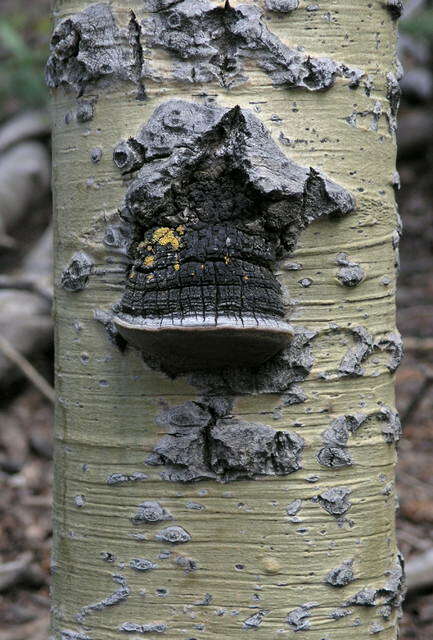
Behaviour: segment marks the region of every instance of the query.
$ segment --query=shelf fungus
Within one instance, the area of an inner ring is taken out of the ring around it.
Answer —
[[[131,264],[124,293],[114,320],[122,336],[150,359],[173,371],[208,369],[230,366],[256,366],[266,361],[287,346],[294,331],[286,321],[281,287],[274,273],[275,262],[293,253],[300,233],[309,223],[322,216],[342,217],[354,210],[354,200],[350,193],[330,180],[319,171],[297,165],[281,151],[264,126],[251,112],[237,107],[227,109],[171,99],[159,105],[135,138],[120,142],[114,151],[113,161],[120,170],[131,178],[121,213],[122,218],[132,226],[132,239],[129,248]]]

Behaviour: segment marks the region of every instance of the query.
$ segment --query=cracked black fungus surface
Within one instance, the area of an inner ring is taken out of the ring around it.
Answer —
[[[293,252],[300,232],[313,220],[323,215],[342,216],[354,210],[354,201],[349,192],[329,180],[318,171],[299,166],[281,152],[262,123],[250,112],[236,107],[229,110],[172,100],[159,106],[136,137],[120,143],[113,153],[117,166],[137,171],[127,191],[122,216],[132,224],[135,233],[130,252],[133,263],[121,303],[121,311],[129,316],[148,318],[201,318],[225,316],[282,319],[284,312],[280,286],[273,272],[274,261]]]

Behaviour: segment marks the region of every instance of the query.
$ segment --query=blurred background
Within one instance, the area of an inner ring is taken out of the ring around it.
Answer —
[[[48,640],[48,628],[51,525],[50,514],[52,477],[53,331],[51,316],[51,256],[50,131],[43,68],[48,53],[51,0],[0,0],[0,640]],[[397,404],[403,420],[405,438],[400,442],[398,535],[407,560],[409,589],[402,626],[402,639],[433,640],[433,208],[433,0],[406,0],[404,17],[400,22],[399,55],[405,70],[398,136],[399,142],[398,165],[402,184],[397,196],[404,225],[398,300],[398,326],[405,339],[405,358],[397,374]]]

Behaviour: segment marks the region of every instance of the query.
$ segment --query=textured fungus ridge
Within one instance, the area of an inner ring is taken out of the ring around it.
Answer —
[[[301,468],[301,458],[304,445],[303,439],[295,433],[276,430],[269,426],[257,423],[250,423],[227,417],[219,417],[208,405],[190,401],[166,411],[157,419],[161,425],[168,427],[168,434],[158,441],[146,462],[151,465],[166,465],[161,475],[165,480],[185,482],[211,478],[224,482],[264,475],[283,475],[291,473]]]
[[[50,47],[51,54],[48,60],[46,70],[46,80],[49,87],[57,87],[63,84],[73,86],[80,96],[88,84],[104,78],[114,78],[131,81],[139,86],[139,97],[143,97],[144,89],[142,85],[143,65],[140,37],[141,30],[132,11],[128,28],[122,30],[116,23],[109,4],[97,3],[89,6],[81,12],[61,21],[56,27],[52,36]]]
[[[194,349],[202,353],[199,360],[190,362],[190,369],[199,368],[202,361],[213,357],[205,351],[211,343],[209,333],[194,332],[194,345],[178,340],[172,329],[176,327],[226,326],[249,329],[243,333],[243,340],[253,339],[253,343],[242,342],[239,332],[230,344],[231,359],[242,364],[259,364],[279,351],[287,342],[290,329],[284,321],[284,310],[280,286],[273,272],[275,261],[292,252],[302,229],[322,215],[343,216],[354,210],[354,200],[350,193],[314,169],[299,166],[281,152],[262,123],[250,112],[239,108],[225,109],[172,100],[160,105],[136,137],[120,143],[114,151],[114,162],[122,172],[137,171],[127,191],[122,216],[133,225],[134,239],[130,247],[130,255],[133,262],[116,321],[125,339],[152,352],[152,346],[162,359],[173,360],[173,345],[182,342],[187,352],[182,356],[191,360]],[[171,327],[172,341],[160,335],[158,344],[149,345],[148,333],[153,328],[154,335],[159,327]],[[253,331],[261,331],[267,342],[261,349]],[[220,356],[217,366],[226,365],[224,350],[216,349]],[[243,362],[252,352],[255,362]]]
[[[163,0],[152,0],[153,15],[142,24],[149,47],[159,47],[169,52],[174,60],[173,76],[182,81],[202,83],[216,81],[222,86],[228,88],[246,81],[244,62],[252,60],[270,76],[275,85],[304,88],[313,91],[329,89],[333,84],[337,75],[353,76],[350,69],[327,58],[314,58],[304,53],[298,48],[290,48],[268,29],[260,8],[249,4],[241,4],[232,8],[228,2],[223,5],[217,5],[207,0],[184,0],[176,3]],[[273,11],[287,12],[296,8],[298,3],[274,0],[266,3],[267,8]]]

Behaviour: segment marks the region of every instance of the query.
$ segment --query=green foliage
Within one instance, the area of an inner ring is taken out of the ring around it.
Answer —
[[[3,116],[6,112],[24,107],[39,107],[46,104],[48,95],[44,79],[44,66],[48,52],[48,36],[50,25],[48,18],[33,21],[29,24],[23,24],[23,14],[0,18],[0,111]]]
[[[433,47],[433,9],[430,8],[416,14],[412,17],[401,21],[400,26],[401,31],[417,37],[421,37],[427,39]]]

